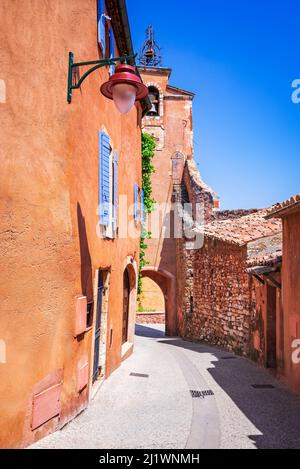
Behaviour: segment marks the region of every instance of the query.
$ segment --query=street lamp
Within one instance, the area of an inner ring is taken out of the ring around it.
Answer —
[[[86,62],[74,63],[74,56],[72,52],[69,52],[68,94],[67,99],[70,104],[72,100],[72,91],[75,89],[79,89],[86,77],[96,70],[104,66],[113,66],[117,61],[122,63],[116,67],[115,74],[110,77],[108,81],[101,86],[100,90],[103,95],[109,99],[113,100],[120,113],[125,114],[129,112],[137,101],[144,99],[148,94],[148,89],[142,82],[136,71],[135,67],[127,64],[127,60],[135,59],[136,56],[127,56]],[[73,71],[75,68],[89,65],[93,66],[80,78],[76,84],[73,84]]]

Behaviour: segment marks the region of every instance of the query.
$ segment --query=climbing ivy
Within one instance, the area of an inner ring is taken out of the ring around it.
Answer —
[[[145,209],[147,213],[151,213],[153,211],[155,203],[154,199],[152,197],[152,188],[151,175],[156,171],[152,163],[156,146],[155,138],[153,136],[143,132],[142,137],[142,186],[144,193],[144,201]]]
[[[152,186],[151,175],[156,171],[152,163],[156,146],[155,138],[153,136],[143,132],[142,137],[142,188],[144,192],[144,208],[146,213],[151,213],[154,209],[155,205],[155,201],[152,197]],[[142,228],[140,246],[140,268],[138,284],[138,294],[140,298],[142,291],[142,270],[149,262],[146,261],[146,255],[147,245],[146,241],[151,238],[151,232],[146,230],[145,225],[143,225]]]

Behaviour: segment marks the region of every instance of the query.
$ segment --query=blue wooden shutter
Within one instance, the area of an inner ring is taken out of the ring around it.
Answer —
[[[106,49],[106,33],[105,28],[106,24],[105,9],[105,0],[97,0],[97,8],[98,28],[98,42],[104,55],[105,55]]]
[[[113,208],[114,212],[113,217],[113,231],[116,231],[118,226],[117,214],[118,212],[118,154],[116,150],[114,153],[114,174],[113,187],[114,195]]]
[[[145,191],[141,190],[141,223],[144,223],[145,219],[144,201],[144,192]]]
[[[100,216],[100,224],[105,226],[109,226],[110,216],[110,155],[111,149],[109,136],[104,132],[102,130],[99,134],[99,194]]]
[[[139,188],[137,184],[135,184],[134,187],[134,218],[135,222],[138,222],[139,211],[138,208],[138,198]]]
[[[114,33],[112,28],[110,28],[109,33],[109,58],[114,58],[115,56],[115,40]],[[113,75],[115,72],[115,65],[111,65],[110,68],[110,75]]]

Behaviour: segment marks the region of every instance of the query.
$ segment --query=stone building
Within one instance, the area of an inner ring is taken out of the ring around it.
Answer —
[[[90,61],[133,54],[133,50],[125,0],[62,0],[58,2],[28,0],[24,8],[24,2],[4,0],[0,4],[1,27],[1,79],[5,81],[6,97],[0,102],[1,122],[1,212],[0,248],[2,263],[0,280],[1,302],[0,329],[0,403],[0,447],[23,447],[61,427],[85,408],[104,377],[109,376],[132,351],[136,306],[140,221],[124,209],[113,210],[110,202],[118,201],[120,195],[126,196],[129,204],[136,204],[141,185],[141,119],[144,111],[150,109],[148,99],[137,103],[127,115],[121,115],[112,102],[99,93],[99,86],[107,81],[114,68],[106,66],[92,73],[78,91],[74,89],[71,105],[67,101],[69,52],[73,51],[75,62]],[[118,228],[123,222],[135,224],[137,237],[120,236]],[[78,80],[88,68],[77,68],[73,78]],[[104,210],[104,196],[110,208]]]
[[[280,234],[281,230],[281,223],[276,220],[265,220],[266,211],[256,211],[247,215],[237,216],[243,212],[234,211],[230,219],[230,212],[226,213],[227,218],[219,220],[212,219],[199,228],[203,235],[203,246],[196,250],[186,250],[186,241],[180,238],[177,242],[178,270],[177,275],[178,281],[184,288],[179,297],[180,304],[178,310],[179,331],[183,337],[192,340],[202,340],[215,344],[244,355],[249,355],[251,350],[251,328],[252,278],[247,274],[246,269],[252,242],[258,239]]]

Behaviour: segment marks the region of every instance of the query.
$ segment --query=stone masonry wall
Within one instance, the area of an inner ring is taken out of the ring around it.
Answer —
[[[183,183],[188,194],[189,201],[193,206],[193,212],[194,218],[196,211],[196,204],[201,204],[203,208],[203,216],[201,222],[207,223],[213,220],[213,216],[214,194],[211,188],[205,184],[202,180],[196,164],[194,160],[191,160],[186,163],[184,170],[183,177]]]
[[[137,314],[136,323],[139,324],[165,324],[166,320],[165,312],[161,312],[163,313],[139,313]]]
[[[184,337],[186,329],[186,324],[192,313],[194,305],[194,271],[193,267],[194,261],[195,251],[186,248],[186,242],[184,238],[179,238],[176,243],[176,260],[177,282],[177,328],[178,334]],[[184,204],[191,203],[193,207],[194,217],[195,213],[196,204],[201,204],[203,208],[203,216],[202,223],[209,223],[213,216],[214,194],[211,188],[205,184],[202,180],[196,164],[193,159],[186,162],[183,174],[182,184],[178,186],[174,187],[174,202],[179,202],[184,210]]]
[[[258,212],[258,209],[237,209],[235,210],[224,210],[216,211],[214,214],[214,219],[219,221],[221,220],[234,219],[238,218]]]
[[[183,320],[180,328],[185,338],[193,340],[201,340],[224,347],[231,351],[245,355],[249,355],[249,331],[251,296],[251,286],[248,274],[245,272],[246,266],[246,248],[227,243],[206,238],[203,248],[193,252],[193,266],[180,272],[181,282],[189,275],[189,269],[193,269],[193,295],[189,295],[193,304],[187,304],[188,298],[184,298],[183,315]],[[178,248],[178,255],[191,257],[191,253],[186,254],[185,250]],[[182,266],[187,266],[187,262],[183,262]]]

